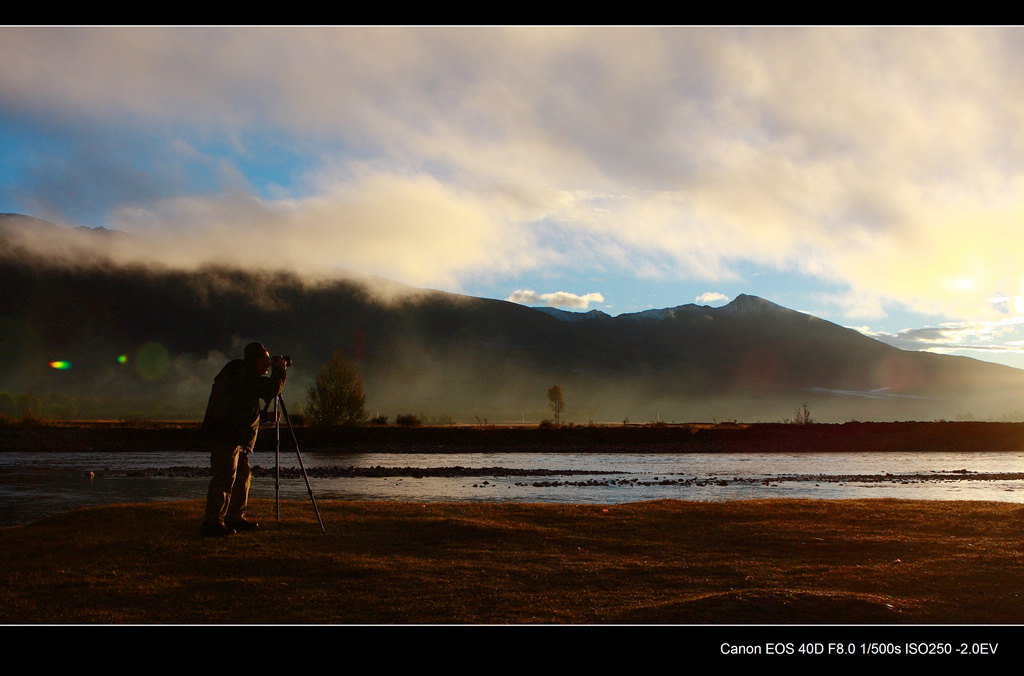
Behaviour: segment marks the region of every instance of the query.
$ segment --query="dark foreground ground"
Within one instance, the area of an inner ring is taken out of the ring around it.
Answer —
[[[1024,451],[1024,423],[954,422],[900,422],[892,423],[852,422],[843,424],[724,423],[712,424],[591,425],[541,429],[535,426],[485,426],[365,427],[324,429],[296,427],[296,436],[301,449],[324,448],[355,452],[378,452],[455,453],[501,451],[526,452],[674,453],[793,452],[901,452]],[[205,448],[198,422],[170,423],[144,422],[51,422],[0,426],[0,451],[43,451],[47,450],[113,452],[120,450],[200,450]],[[258,441],[265,449],[274,445],[274,434],[263,432]],[[287,428],[282,430],[283,438],[290,444]]]
[[[372,502],[328,502],[320,505],[328,533],[322,535],[310,503],[285,503],[282,521],[273,520],[273,503],[258,503],[252,511],[265,527],[261,532],[210,540],[197,537],[202,505],[197,501],[93,508],[0,532],[0,623],[428,623],[943,624],[1024,622],[1024,507],[1007,503],[882,500],[833,501],[771,500],[713,503],[662,501],[611,506],[511,504],[419,504]]]

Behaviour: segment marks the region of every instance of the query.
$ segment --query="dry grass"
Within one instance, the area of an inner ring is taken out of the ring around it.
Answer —
[[[321,535],[309,503],[285,503],[282,522],[273,521],[270,502],[255,505],[265,531],[219,540],[200,540],[198,532],[202,504],[187,502],[93,508],[22,527],[0,530],[0,623],[1022,623],[1024,608],[1019,592],[1024,586],[1024,508],[1004,503],[883,500],[833,501],[768,500],[718,503],[663,501],[622,505],[420,504],[373,502],[329,502],[321,505],[328,533]]]

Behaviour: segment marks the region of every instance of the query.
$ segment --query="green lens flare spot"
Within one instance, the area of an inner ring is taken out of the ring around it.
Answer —
[[[158,342],[152,341],[142,346],[137,353],[135,360],[135,369],[143,379],[153,381],[164,377],[170,371],[170,356],[166,348]]]

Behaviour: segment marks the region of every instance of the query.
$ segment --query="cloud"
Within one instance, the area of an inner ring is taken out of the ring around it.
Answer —
[[[705,292],[695,298],[695,302],[704,304],[715,303],[720,303],[728,301],[729,297],[723,294],[716,292]]]
[[[604,302],[604,296],[599,293],[590,293],[582,296],[562,291],[552,293],[542,294],[529,290],[517,290],[505,299],[510,302],[527,305],[544,305],[548,307],[566,307],[576,309],[586,309],[591,302],[600,303]]]
[[[894,334],[884,332],[872,331],[865,326],[854,329],[864,334],[901,349],[915,351],[949,352],[955,350],[967,350],[993,352],[1024,352],[1024,335],[1024,317],[1013,317],[997,321],[959,322],[948,322],[937,326],[905,329]],[[1019,340],[1011,340],[1014,336]]]
[[[232,262],[246,265],[319,273],[330,268],[345,268],[402,280],[416,285],[457,287],[465,276],[482,276],[535,267],[543,261],[529,233],[521,233],[515,242],[509,242],[502,217],[483,202],[423,174],[402,176],[367,171],[325,187],[318,195],[301,199],[264,200],[242,193],[205,197],[180,198],[159,202],[146,209],[124,208],[113,215],[115,227],[161,243],[161,260],[175,264]]]
[[[0,117],[31,121],[33,139],[70,139],[11,156],[17,186],[7,198],[54,215],[102,214],[107,225],[158,236],[173,256],[275,263],[301,269],[336,264],[417,283],[457,287],[471,279],[568,265],[626,276],[716,281],[737,280],[749,268],[795,272],[846,290],[849,316],[879,316],[893,306],[960,317],[999,312],[986,299],[1024,292],[1017,252],[1024,248],[1020,196],[1024,182],[1024,112],[1019,95],[1022,30],[1015,28],[119,28],[14,28],[0,28]],[[64,162],[71,157],[90,155],[89,170],[70,170]],[[119,143],[87,143],[121,136]]]

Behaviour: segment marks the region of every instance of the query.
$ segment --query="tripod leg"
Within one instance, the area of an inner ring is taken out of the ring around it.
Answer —
[[[278,399],[281,409],[294,443],[297,456],[305,481],[309,495],[318,519],[322,532],[327,533],[313,493],[309,479],[305,469],[294,430],[282,398],[278,394]]]
[[[276,443],[275,460],[276,467],[275,476],[275,490],[276,512],[276,519],[279,521],[281,517],[280,512],[280,416],[278,408],[278,404],[281,400],[280,395],[275,398],[275,406],[274,410]]]

